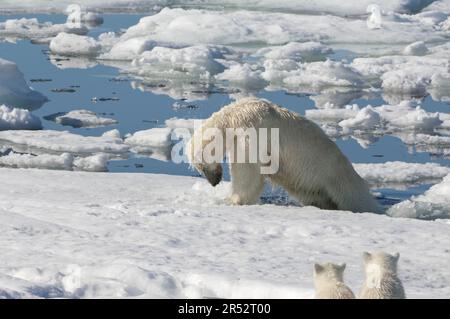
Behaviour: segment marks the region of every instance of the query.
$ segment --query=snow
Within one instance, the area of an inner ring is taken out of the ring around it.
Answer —
[[[424,194],[399,203],[393,206],[389,209],[388,214],[395,217],[404,217],[425,219],[448,218],[450,217],[450,174],[444,178],[442,182],[433,186],[427,191]]]
[[[10,108],[4,105],[0,105],[0,131],[7,130],[37,130],[42,128],[41,122],[39,118],[29,112],[28,110],[15,108]]]
[[[58,113],[44,117],[45,119],[49,119],[54,121],[59,124],[64,125],[71,126],[76,128],[83,127],[96,127],[112,125],[119,123],[114,119],[103,117],[98,116],[95,112],[83,109],[78,110],[72,110],[68,112],[64,113]]]
[[[49,46],[52,53],[61,55],[74,56],[94,56],[100,52],[101,47],[96,40],[90,37],[73,34],[66,33],[62,32],[52,39]]]
[[[123,143],[122,139],[105,135],[106,136],[83,136],[64,131],[43,130],[39,131],[34,131],[19,130],[15,131],[1,131],[0,136],[1,144],[9,146],[22,152],[22,150],[40,153],[70,153],[87,155],[91,155],[97,153],[106,153],[118,156],[123,155],[128,151],[129,147]]]
[[[450,279],[448,275],[447,244],[450,239],[450,224],[444,220],[429,221],[336,211],[324,211],[311,207],[279,206],[270,204],[238,207],[225,205],[223,199],[229,187],[226,183],[213,189],[205,180],[198,178],[148,174],[122,174],[0,169],[2,180],[0,187],[0,240],[3,250],[0,266],[0,290],[2,295],[18,298],[98,298],[103,297],[126,298],[192,298],[197,297],[220,298],[311,298],[313,294],[312,268],[315,261],[347,262],[346,281],[354,291],[359,291],[363,280],[362,252],[377,250],[400,251],[399,274],[409,298],[444,298],[449,296]]]
[[[390,187],[401,186],[401,187],[428,183],[438,181],[450,173],[450,168],[434,163],[410,163],[396,161],[392,162],[363,164],[365,163],[352,164],[358,173],[358,174],[374,186],[381,187],[389,186]]]
[[[0,58],[0,104],[5,104],[9,106],[26,108],[31,109],[38,108],[48,100],[45,96],[29,87],[25,80],[24,76],[15,63],[4,59]]]
[[[341,15],[361,15],[366,13],[366,8],[372,4],[377,4],[386,11],[408,12],[407,13],[420,11],[434,1],[432,0],[369,0],[349,1],[338,3],[332,0],[321,0],[317,1],[299,0],[282,1],[268,0],[254,0],[250,1],[228,0],[117,0],[77,0],[76,2],[82,5],[86,8],[107,11],[125,9],[135,11],[146,11],[151,8],[169,5],[180,6],[191,6],[220,7],[243,8],[251,10],[278,10],[292,12],[312,12],[319,13],[326,12]],[[49,2],[48,0],[22,0],[19,2],[12,0],[2,0],[1,9],[12,11],[43,12],[56,11],[62,11],[73,2],[70,0],[62,0]],[[447,2],[446,0],[437,2],[433,9],[449,8],[439,4]]]

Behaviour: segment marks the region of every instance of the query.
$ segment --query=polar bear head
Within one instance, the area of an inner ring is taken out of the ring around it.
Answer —
[[[316,263],[314,266],[314,278],[316,285],[320,285],[321,283],[328,282],[343,282],[343,274],[346,267],[346,263],[338,264],[330,263],[320,264]]]

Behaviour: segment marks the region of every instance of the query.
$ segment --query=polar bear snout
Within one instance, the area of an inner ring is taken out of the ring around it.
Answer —
[[[211,185],[214,187],[221,182],[223,173],[222,170],[222,166],[219,164],[211,164],[209,165],[203,165],[201,169],[202,172]]]

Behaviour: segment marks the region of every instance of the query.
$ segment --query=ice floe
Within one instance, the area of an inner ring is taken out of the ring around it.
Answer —
[[[195,121],[194,119],[184,119],[172,118],[165,121],[164,127],[159,127],[138,131],[132,134],[129,134],[125,139],[125,143],[132,147],[131,151],[139,154],[146,155],[159,160],[167,161],[171,159],[172,147],[193,132]]]
[[[366,9],[370,4],[375,4],[386,11],[393,11],[405,13],[411,13],[418,12],[427,7],[434,0],[371,0],[349,1],[337,3],[332,0],[320,0],[316,1],[298,0],[281,1],[269,0],[254,0],[250,1],[228,0],[78,0],[74,2],[82,5],[86,8],[107,11],[127,10],[140,12],[141,11],[145,12],[152,8],[156,9],[166,5],[193,7],[194,6],[212,8],[241,8],[251,10],[276,10],[290,12],[329,13],[340,15],[362,15],[366,13]],[[1,9],[9,11],[42,12],[64,11],[67,6],[71,4],[74,0],[65,0],[54,2],[50,2],[47,0],[22,0],[19,2],[12,0],[3,0]],[[448,8],[444,0],[430,6],[432,10]]]
[[[94,56],[98,54],[101,49],[101,47],[96,40],[90,37],[80,35],[72,34],[61,32],[55,37],[51,40],[49,47],[52,53],[61,55],[72,56]]]
[[[24,76],[15,63],[4,59],[0,58],[0,104],[5,104],[9,106],[26,108],[29,109],[33,109],[38,108],[47,101],[46,97],[40,93],[30,88],[26,82]]]
[[[388,214],[394,217],[404,217],[424,219],[450,218],[450,175],[449,173],[442,182],[433,186],[422,195],[417,196],[405,201],[399,203],[393,206],[388,210]]]
[[[224,57],[224,55],[230,51],[225,48],[210,46],[195,46],[184,48],[171,48],[158,46],[149,51],[144,52],[140,56],[133,60],[131,71],[140,76],[151,78],[172,79],[182,81],[187,78],[194,80],[194,79],[209,82],[211,77],[224,71],[225,67],[216,60]]]
[[[48,153],[58,154],[63,153],[71,153],[79,155],[87,156],[99,153],[105,153],[117,156],[125,156],[129,149],[129,146],[124,144],[122,139],[110,135],[100,136],[83,136],[64,131],[43,130],[39,131],[18,130],[14,131],[0,131],[0,145],[13,148],[16,152],[37,154]]]
[[[50,22],[40,22],[35,18],[23,18],[19,19],[10,19],[0,23],[0,38],[17,39],[31,39],[35,40],[40,39],[47,39],[55,36],[62,32],[83,35],[87,34],[88,30],[86,26],[76,23],[53,24]]]
[[[429,42],[438,41],[444,41],[449,32],[429,23],[429,16],[438,16],[436,12],[429,13],[428,16],[412,16],[393,13],[386,13],[383,17],[383,25],[381,29],[371,30],[367,28],[365,20],[326,15],[304,15],[283,13],[243,11],[221,12],[195,9],[189,10],[164,8],[157,14],[142,18],[139,23],[127,29],[125,33],[119,37],[121,41],[137,38],[145,38],[157,41],[184,44],[247,44],[251,43],[282,44],[293,41],[301,42],[314,41],[321,41],[325,43],[390,44],[411,43],[425,39]],[[442,23],[445,19],[445,14],[441,14],[436,23]]]
[[[65,12],[68,16],[67,19],[67,23],[87,23],[91,26],[95,26],[99,25],[103,23],[103,18],[100,14],[93,12],[89,12],[84,9],[78,4],[69,4],[65,10]]]
[[[68,112],[58,113],[46,116],[43,118],[45,119],[54,121],[59,124],[64,125],[71,126],[76,128],[83,127],[95,127],[111,125],[117,124],[119,122],[116,120],[111,118],[101,117],[94,112],[88,110],[82,109],[77,110],[73,110]]]
[[[328,108],[305,110],[305,116],[317,122],[338,123],[339,126],[348,129],[372,131],[377,127],[381,130],[386,131],[390,131],[394,130],[432,132],[436,129],[441,127],[444,121],[440,119],[440,115],[446,120],[448,114],[436,112],[434,113],[425,111],[420,105],[416,105],[411,101],[404,101],[397,105],[384,105],[376,107],[368,106],[361,108],[355,104],[346,106],[345,108]]]
[[[0,131],[7,130],[37,130],[42,128],[41,120],[29,111],[25,109],[13,108],[8,107],[4,105],[0,105]]]
[[[90,156],[84,157],[75,156],[69,153],[63,153],[59,155],[51,154],[27,154],[15,153],[14,151],[10,151],[7,155],[0,156],[0,167],[22,168],[29,169],[67,170],[72,170],[94,172],[103,172],[107,171],[107,164],[110,157],[106,154],[102,153],[96,154]]]
[[[434,94],[439,94],[439,91],[445,91],[448,89],[450,76],[449,69],[449,60],[450,48],[446,45],[442,45],[425,50],[424,44],[416,42],[405,49],[406,53],[415,55],[409,56],[404,56],[400,55],[392,56],[385,56],[377,58],[358,58],[353,61],[351,65],[354,69],[358,70],[364,77],[374,85],[382,87],[384,92],[415,97],[424,97],[430,90],[434,90]]]
[[[409,163],[396,161],[394,162],[378,163],[362,164],[364,163],[353,164],[356,171],[374,187],[379,187],[404,188],[408,186],[422,184],[438,182],[447,175],[450,174],[450,168],[434,163]]]

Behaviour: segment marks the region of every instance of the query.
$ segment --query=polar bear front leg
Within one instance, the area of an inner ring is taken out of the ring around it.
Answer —
[[[257,203],[264,186],[264,176],[260,172],[260,164],[244,163],[232,163],[230,166],[230,171],[232,187],[230,200],[233,205],[249,205]]]

